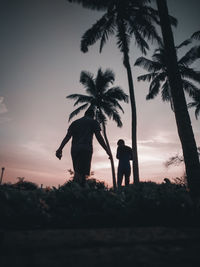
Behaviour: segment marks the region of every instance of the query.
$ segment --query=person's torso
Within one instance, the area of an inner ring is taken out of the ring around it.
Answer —
[[[121,146],[123,147],[118,147],[118,152],[119,166],[130,166],[130,161],[132,157],[131,152],[131,148],[127,146]]]
[[[98,127],[98,123],[94,119],[86,117],[83,117],[73,122],[71,126],[72,136],[72,150],[80,149],[91,150],[92,152],[92,147],[93,135],[96,129],[97,131]]]

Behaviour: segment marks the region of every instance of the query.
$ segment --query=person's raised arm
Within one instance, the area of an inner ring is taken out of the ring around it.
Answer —
[[[110,158],[110,152],[106,145],[106,144],[100,132],[101,131],[96,131],[95,134],[96,137],[100,145],[101,145],[108,155]]]
[[[56,152],[56,157],[59,159],[63,158],[62,157],[62,150],[67,143],[70,139],[71,138],[71,134],[69,134],[69,131],[66,136],[65,136]]]

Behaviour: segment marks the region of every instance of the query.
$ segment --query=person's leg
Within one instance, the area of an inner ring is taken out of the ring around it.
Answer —
[[[130,182],[130,175],[125,174],[125,186],[128,186]]]
[[[127,165],[127,168],[125,172],[125,186],[128,186],[130,182],[130,177],[131,171],[130,166],[128,167]]]
[[[123,172],[122,167],[121,169],[119,165],[117,175],[117,182],[118,188],[120,188],[122,183],[123,177]]]
[[[83,179],[81,174],[75,171],[74,174],[73,181],[81,185],[82,185],[82,181]]]
[[[72,158],[75,175],[74,177],[74,181],[78,183],[82,186],[84,186],[86,181],[86,176],[89,176],[90,172],[91,162],[92,156],[92,152],[87,150],[80,150],[75,153],[72,152]]]

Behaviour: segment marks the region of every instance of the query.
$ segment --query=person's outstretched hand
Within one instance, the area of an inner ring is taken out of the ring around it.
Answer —
[[[59,150],[59,148],[56,152],[56,156],[60,161],[62,157],[62,150]]]

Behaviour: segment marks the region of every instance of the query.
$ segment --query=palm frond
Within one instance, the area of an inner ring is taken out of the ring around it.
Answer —
[[[150,84],[149,88],[149,92],[146,97],[146,100],[148,100],[152,99],[158,95],[160,88],[161,81],[162,82],[164,81],[166,77],[165,73],[160,73],[156,76],[155,77]]]
[[[102,106],[101,107],[103,111],[108,117],[113,119],[117,124],[118,127],[122,127],[122,124],[120,116],[118,112],[113,106],[111,103],[102,103]]]
[[[96,119],[100,124],[104,122],[105,124],[107,120],[106,121],[106,116],[104,114],[101,110],[97,109],[96,114]]]
[[[120,101],[124,101],[124,102],[128,103],[128,95],[119,87],[114,87],[110,88],[105,94],[105,97],[109,97],[111,99],[116,99]]]
[[[81,4],[84,8],[87,8],[95,10],[102,11],[106,10],[108,6],[108,2],[107,1],[97,0],[68,0],[68,2],[73,3]]]
[[[134,65],[137,66],[143,67],[143,68],[149,72],[156,72],[160,70],[162,66],[162,65],[157,62],[150,60],[144,57],[139,57],[136,61]]]
[[[187,80],[183,79],[182,78],[182,82],[184,90],[187,92],[190,97],[192,97],[196,95],[196,92],[200,91],[199,90],[199,88],[198,88],[191,82]]]
[[[151,73],[150,73],[143,75],[138,76],[137,79],[139,81],[145,81],[149,82],[158,74],[155,72]]]
[[[69,115],[69,120],[67,121],[69,121],[75,116],[80,113],[80,111],[84,110],[85,109],[86,109],[89,104],[87,103],[79,107],[75,110]]]
[[[190,102],[188,105],[189,108],[194,107],[195,107],[195,116],[197,120],[200,112],[200,90],[197,90],[193,96],[192,95],[193,101],[194,102]]]
[[[197,105],[197,103],[195,102],[191,102],[187,104],[188,108],[196,107]]]
[[[170,23],[172,26],[177,27],[178,23],[178,20],[174,17],[170,15],[169,14]],[[160,20],[159,19],[158,24],[160,24]]]
[[[182,42],[182,43],[177,46],[176,45],[176,49],[179,49],[183,47],[184,46],[186,46],[191,43],[191,39],[188,39]]]
[[[166,69],[166,58],[164,49],[160,48],[161,49],[156,49],[156,50],[152,56],[152,60],[158,64],[159,66],[160,64],[160,69],[164,69],[162,70]]]
[[[159,24],[159,15],[158,10],[157,10],[153,8],[148,5],[146,5],[141,8],[143,15],[144,13],[143,17],[145,15],[146,20],[147,20],[152,23],[153,22],[157,24]]]
[[[192,34],[191,38],[198,40],[200,40],[200,31],[196,31],[196,32]]]
[[[115,80],[115,75],[113,71],[111,69],[107,68],[103,73],[103,80],[107,81],[105,82],[113,83]]]
[[[105,95],[101,103],[101,107],[102,106],[102,102],[103,102],[103,106],[106,105],[108,105],[110,110],[114,108],[115,109],[117,110],[118,109],[122,111],[123,114],[124,112],[124,110],[123,109],[117,100],[113,98],[105,97]]]
[[[198,105],[195,110],[195,115],[196,119],[198,119],[200,112],[200,105]]]
[[[83,34],[81,41],[81,51],[85,53],[86,52],[88,52],[88,47],[92,45],[102,38],[102,37],[104,33],[104,28],[106,27],[107,19],[107,14],[106,14],[101,18],[89,29]]]
[[[178,62],[179,64],[183,65],[188,66],[195,62],[196,60],[200,58],[200,46],[194,46],[196,47],[192,47]]]
[[[199,71],[195,71],[194,69],[181,65],[181,67],[179,64],[179,67],[182,78],[187,78],[197,82],[200,83],[200,73]]]
[[[133,30],[135,41],[135,43],[140,50],[141,50],[142,54],[146,55],[147,51],[148,49],[149,51],[149,46],[147,42],[144,39],[139,31],[135,28]]]
[[[163,84],[161,90],[161,94],[162,100],[165,101],[163,102],[168,101],[166,102],[171,101],[171,94],[169,82],[167,79]]]
[[[169,16],[170,22],[172,26],[177,27],[178,23],[178,20],[174,17],[170,15]]]
[[[102,36],[100,42],[100,46],[99,51],[101,54],[103,47],[107,41],[109,37],[115,34],[115,19],[114,14],[110,14],[109,12],[109,17],[107,14],[107,21],[104,25],[104,28],[102,32]]]
[[[156,83],[151,84],[153,83],[151,83],[149,88],[149,92],[146,97],[146,100],[148,100],[152,99],[158,95],[160,87],[160,83],[158,82]]]
[[[113,71],[111,69],[107,69],[103,72],[100,67],[98,70],[98,71],[95,81],[97,93],[103,94],[107,89],[108,88],[110,83],[112,84],[113,83],[115,79],[115,75]]]
[[[122,53],[124,53],[128,54],[129,50],[130,38],[131,37],[129,33],[127,31],[126,25],[127,26],[125,22],[121,20],[118,20],[117,23],[117,35],[116,33],[117,41],[117,45],[119,49]]]
[[[158,34],[155,26],[154,26],[152,22],[154,20],[154,16],[156,15],[152,15],[149,11],[149,7],[146,6],[141,8],[140,9],[135,16],[132,21],[130,16],[130,18],[129,22],[130,26],[130,32],[131,34],[135,33],[135,31],[139,33],[143,39],[151,40],[152,44],[155,39],[159,45],[160,41],[161,43],[161,38]]]
[[[86,95],[78,94],[71,94],[65,97],[69,99],[75,99],[73,100],[80,98],[80,97],[84,97]]]
[[[114,99],[110,99],[109,102],[112,103],[113,107],[115,107],[116,111],[118,109],[120,109],[123,114],[124,112],[124,111],[122,107],[118,102],[118,101]]]
[[[88,94],[92,95],[92,96],[96,94],[95,80],[94,79],[93,74],[87,71],[82,71],[80,77],[80,82],[85,88]]]
[[[123,125],[121,119],[121,118],[118,113],[117,111],[113,111],[112,113],[112,117],[113,121],[115,121],[116,122],[118,127],[122,127]]]
[[[86,96],[83,96],[77,99],[77,100],[74,104],[74,106],[78,105],[80,103],[91,103],[93,99],[93,97],[85,95]]]
[[[161,91],[161,96],[163,101],[166,102],[170,102],[170,105],[173,112],[174,112],[174,106],[173,99],[171,94],[171,90],[170,86],[169,81],[170,80],[166,79],[162,86]]]

